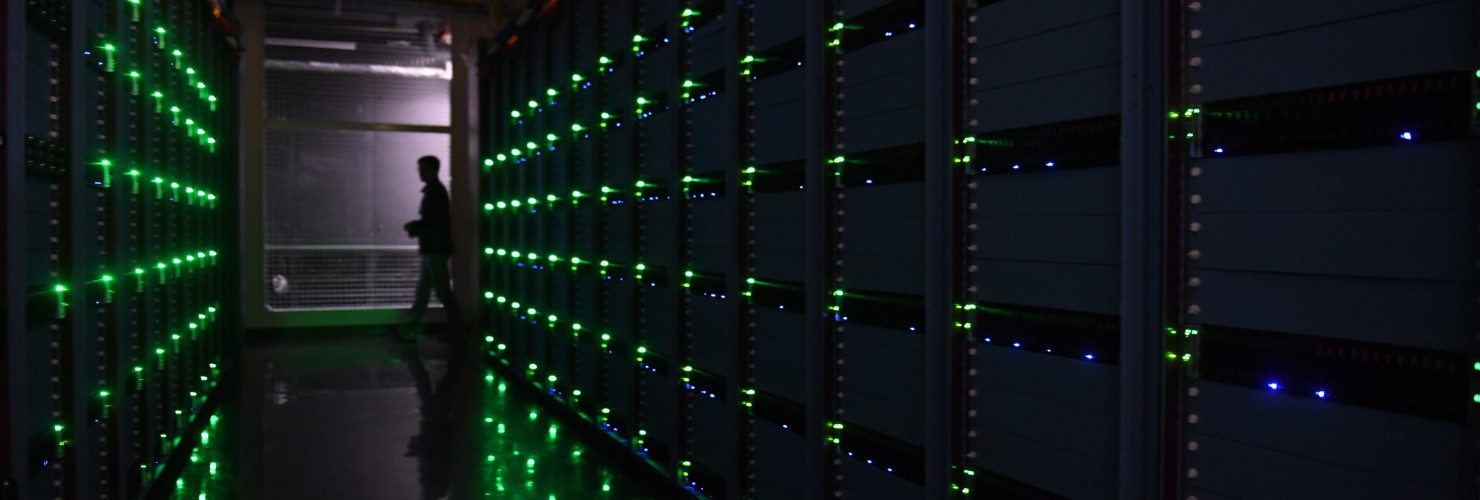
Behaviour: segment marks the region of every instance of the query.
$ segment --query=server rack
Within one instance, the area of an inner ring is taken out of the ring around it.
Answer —
[[[757,0],[736,1],[623,0],[598,2],[529,2],[530,22],[498,39],[485,63],[483,165],[485,339],[492,362],[518,372],[680,485],[708,498],[930,497],[1043,498],[1471,497],[1476,493],[1476,224],[1477,3],[1370,0],[1335,7],[1274,2]]]
[[[220,270],[229,263],[235,166],[235,68],[227,6],[219,2],[147,0],[84,2],[34,0],[5,2],[5,235],[5,378],[3,498],[131,498],[168,495],[177,484],[154,484],[179,464],[205,435],[231,327],[231,284]]]

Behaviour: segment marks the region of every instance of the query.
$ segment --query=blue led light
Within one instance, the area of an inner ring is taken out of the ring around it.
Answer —
[[[1019,170],[1021,167],[1021,165],[1019,164],[1014,164],[1012,167],[1013,170]]]
[[[1315,395],[1319,398],[1323,399],[1327,397],[1327,392],[1323,389],[1315,391]]]
[[[1218,147],[1213,150],[1213,151],[1218,154],[1223,154],[1224,152],[1224,148],[1220,147]]]
[[[1015,342],[1012,344],[1014,348],[1020,348],[1021,346],[1021,344],[1017,342]]]
[[[886,37],[892,37],[893,33],[892,31],[886,31],[885,34]]]
[[[911,23],[908,25],[909,29],[914,29],[916,28],[916,24],[915,23]]]
[[[1277,381],[1273,381],[1265,385],[1268,387],[1272,390],[1279,390],[1281,387],[1279,383]]]
[[[1050,168],[1052,168],[1056,166],[1055,162],[1050,161],[1045,163],[1045,167]]]
[[[1084,356],[1086,360],[1094,360],[1095,358],[1095,356],[1091,353],[1089,354],[1085,354],[1085,356]]]
[[[1404,131],[1406,132],[1401,133],[1399,137],[1406,141],[1410,141],[1414,139],[1414,134],[1408,131]]]

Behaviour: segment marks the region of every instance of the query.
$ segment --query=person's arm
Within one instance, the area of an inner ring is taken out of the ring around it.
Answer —
[[[442,234],[450,231],[450,201],[445,191],[441,190],[432,190],[425,198],[419,228],[421,234]]]
[[[426,217],[428,201],[428,195],[424,194],[422,198],[421,205],[419,212],[422,216],[422,219],[414,220],[407,223],[403,226],[410,238],[419,238],[425,228],[424,220]]]

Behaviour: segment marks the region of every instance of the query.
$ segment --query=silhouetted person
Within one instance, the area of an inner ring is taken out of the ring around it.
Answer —
[[[410,236],[418,239],[421,259],[420,276],[415,293],[415,299],[406,324],[401,331],[402,338],[414,338],[421,333],[422,323],[431,290],[435,289],[438,298],[447,313],[449,323],[454,329],[463,325],[463,316],[450,287],[448,261],[453,251],[451,232],[449,195],[438,177],[441,162],[434,156],[424,156],[418,160],[418,173],[425,184],[420,210],[421,219],[406,223],[405,228]]]

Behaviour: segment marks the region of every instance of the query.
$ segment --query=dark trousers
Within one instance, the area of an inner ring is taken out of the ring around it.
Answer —
[[[420,278],[415,291],[415,299],[406,324],[415,327],[420,326],[426,310],[429,299],[429,293],[435,289],[439,301],[443,304],[449,323],[455,326],[464,324],[464,317],[451,288],[448,267],[449,254],[421,254]]]

